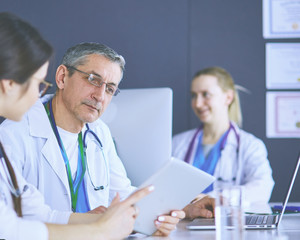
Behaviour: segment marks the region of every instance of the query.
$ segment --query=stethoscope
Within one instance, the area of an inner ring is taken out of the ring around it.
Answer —
[[[86,131],[84,132],[83,139],[83,143],[85,158],[88,175],[91,183],[95,191],[107,189],[109,180],[108,178],[108,174],[109,170],[108,169],[108,165],[105,156],[102,143],[98,136],[97,136],[95,132],[93,132],[89,127],[87,123],[86,126]],[[88,134],[89,132],[95,139],[98,144],[97,144],[101,150],[102,155],[105,163],[106,173],[106,184],[105,186],[103,185],[96,186],[93,181],[90,174],[88,163],[86,155],[87,144],[86,141],[86,137]]]
[[[89,128],[88,124],[86,124],[86,130],[83,136],[82,143],[84,158],[84,162],[87,169],[88,175],[91,183],[95,191],[102,190],[106,189],[108,187],[109,177],[109,171],[107,162],[105,156],[102,143],[96,134]],[[104,185],[100,185],[96,186],[93,181],[90,173],[87,158],[86,150],[87,148],[86,137],[88,133],[92,134],[92,135],[96,140],[101,151],[105,165],[106,179],[107,181],[105,187]],[[44,104],[48,117],[49,117],[52,128],[56,137],[61,150],[63,155],[65,155],[64,160],[67,158],[62,142],[59,135],[57,127],[55,121],[52,108],[52,100],[50,99],[49,101]],[[47,105],[49,102],[49,108]]]
[[[220,147],[221,151],[223,150],[226,144],[227,139],[229,134],[231,130],[234,132],[237,142],[237,146],[236,150],[237,158],[239,157],[240,141],[240,137],[236,129],[230,121],[230,127],[222,141]],[[192,138],[192,140],[190,143],[184,159],[185,162],[189,163],[194,147],[196,140],[199,135],[200,131],[204,130],[202,124],[196,131]],[[217,179],[218,182],[228,182],[228,180],[224,180],[221,176],[218,176]],[[236,180],[236,177],[234,177],[230,180],[233,182],[237,181]]]

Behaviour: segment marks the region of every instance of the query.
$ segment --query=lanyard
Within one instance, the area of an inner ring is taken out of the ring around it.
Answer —
[[[55,121],[52,108],[52,99],[48,101],[50,102],[45,103],[44,105],[53,130],[60,148],[62,156],[64,160],[68,177],[69,186],[71,194],[72,205],[72,209],[74,213],[76,210],[78,195],[79,188],[83,180],[86,169],[84,149],[83,148],[82,133],[81,131],[78,135],[78,140],[79,144],[78,148],[79,148],[77,173],[75,178],[73,182],[69,161],[65,149],[59,134]]]

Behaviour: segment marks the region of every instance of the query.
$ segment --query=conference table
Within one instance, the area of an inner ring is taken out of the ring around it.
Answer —
[[[244,230],[244,236],[243,240],[288,240],[300,239],[300,213],[292,213],[288,214],[284,214],[281,222],[277,229],[269,230]],[[167,240],[168,239],[176,240],[179,239],[191,239],[216,240],[216,234],[214,230],[190,230],[186,229],[186,225],[191,221],[183,220],[177,225],[177,229],[172,232],[169,237],[149,237],[142,234],[134,234],[127,238],[132,240],[139,239],[156,240],[163,239]]]

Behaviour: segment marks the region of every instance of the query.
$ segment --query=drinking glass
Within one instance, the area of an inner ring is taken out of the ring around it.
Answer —
[[[216,233],[216,240],[240,240],[244,238],[244,232],[245,218],[243,209],[242,198],[243,198],[242,193],[242,187],[233,185],[229,186],[227,185],[218,187],[215,189],[216,199],[215,215]]]

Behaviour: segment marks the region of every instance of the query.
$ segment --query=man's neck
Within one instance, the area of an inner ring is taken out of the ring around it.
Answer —
[[[84,125],[84,123],[75,118],[66,107],[59,95],[54,95],[53,99],[51,100],[52,102],[52,109],[56,125],[61,128],[67,131],[74,133],[79,133],[82,129]]]

